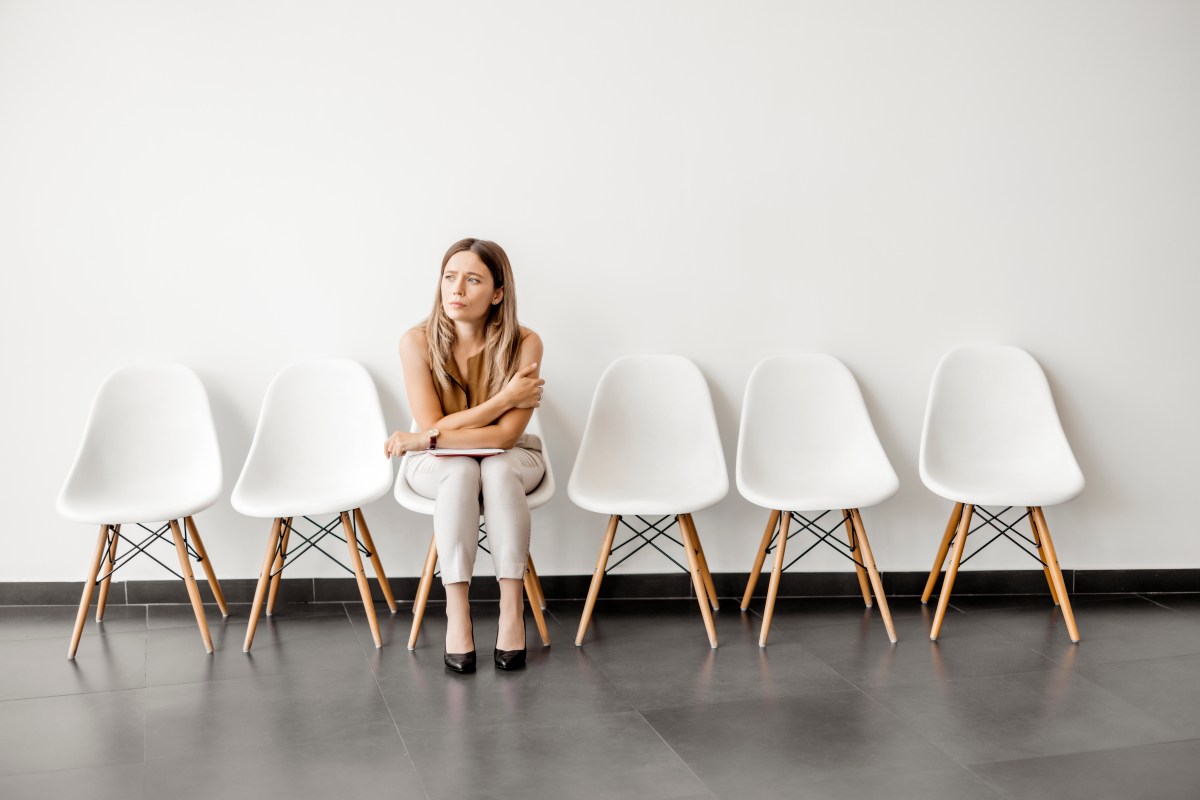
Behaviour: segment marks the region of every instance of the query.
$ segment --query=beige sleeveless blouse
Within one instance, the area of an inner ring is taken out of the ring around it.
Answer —
[[[439,382],[434,381],[436,391],[444,414],[448,415],[469,409],[481,404],[488,399],[487,388],[484,380],[485,352],[481,351],[467,360],[467,373],[464,377],[460,372],[455,358],[451,354],[446,363],[446,370],[451,380],[450,389],[444,389]]]
[[[485,352],[481,351],[468,359],[465,377],[460,372],[456,360],[451,354],[446,363],[446,371],[451,380],[451,386],[445,390],[438,381],[434,380],[434,387],[445,416],[475,407],[490,399],[487,389],[484,372],[485,364]],[[535,435],[524,433],[515,446],[541,452],[542,446],[540,439]]]

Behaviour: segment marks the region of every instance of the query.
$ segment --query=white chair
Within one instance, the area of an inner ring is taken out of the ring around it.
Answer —
[[[1071,640],[1080,641],[1055,549],[1041,508],[1071,500],[1083,490],[1084,478],[1065,437],[1044,372],[1030,354],[1013,346],[964,346],[947,353],[938,365],[932,381],[925,418],[920,453],[920,476],[928,489],[955,503],[921,600],[927,604],[952,543],[953,550],[932,626],[931,639],[938,638],[958,569],[967,560],[962,557],[968,535],[988,525],[999,532],[984,547],[1003,535],[1042,563],[1053,601],[1061,608]],[[1013,529],[1014,524],[1029,517],[1032,540]],[[1007,510],[1024,507],[1026,512],[1009,524],[1000,518]],[[973,531],[970,527],[973,513],[978,513],[985,521]],[[1000,512],[990,512],[983,506],[1001,507]],[[1034,555],[1018,539],[1037,549]]]
[[[361,555],[370,558],[384,598],[394,614],[396,603],[361,508],[386,493],[391,483],[391,466],[382,449],[388,435],[375,385],[364,366],[346,358],[297,363],[282,370],[268,387],[249,454],[231,497],[233,507],[246,516],[274,519],[250,615],[244,650],[250,651],[258,619],[269,584],[268,615],[272,613],[284,568],[313,548],[345,568],[337,558],[319,546],[327,535],[346,542],[352,567],[347,569],[355,576],[375,645],[383,646]],[[303,518],[318,529],[308,537],[292,526],[295,518]],[[304,541],[292,551],[288,549],[292,532]],[[311,517],[335,515],[335,520],[322,525]],[[334,532],[340,521],[345,539]]]
[[[643,355],[618,358],[600,377],[568,488],[569,496],[580,507],[610,517],[576,638],[576,645],[582,645],[610,554],[639,539],[642,543],[622,560],[649,544],[690,574],[711,646],[719,646],[711,612],[720,606],[692,515],[717,503],[728,493],[727,470],[707,383],[695,363],[678,355]],[[689,567],[684,568],[653,541],[664,536],[682,545]],[[634,533],[617,547],[613,546],[617,524],[623,524]],[[678,523],[682,541],[676,540],[666,531]],[[624,517],[637,517],[643,528],[635,528]]]
[[[432,535],[413,607],[414,619],[408,643],[408,650],[415,649],[428,599],[436,573],[437,558],[436,537]],[[556,488],[548,446],[536,410],[526,428],[526,433],[538,436],[542,442],[542,453],[545,470],[543,479],[526,498],[531,511],[544,505],[552,499]],[[531,554],[528,558],[524,583],[525,591],[544,646],[549,646],[550,641],[548,629],[543,612],[547,607]],[[397,502],[409,511],[432,516],[436,505],[436,501],[417,494],[406,481],[406,468],[408,459],[414,454],[409,453],[404,456],[395,482],[394,495]],[[479,544],[486,552],[486,526],[481,523]],[[420,430],[414,421],[412,431]]]
[[[760,636],[760,645],[765,647],[782,572],[822,542],[854,562],[865,606],[872,607],[872,586],[889,640],[896,642],[896,634],[860,512],[893,496],[900,483],[877,437],[858,386],[850,371],[838,359],[822,354],[769,358],[757,364],[747,383],[742,413],[735,473],[738,490],[748,501],[771,510],[740,608],[747,610],[767,553],[774,549],[775,554]],[[787,540],[808,529],[818,540],[785,566],[784,562]],[[827,530],[818,521],[837,508],[842,516]],[[789,533],[793,515],[803,524],[797,532]],[[848,544],[833,537],[844,524]]]
[[[100,585],[96,619],[102,622],[113,573],[145,550],[155,540],[172,541],[180,566],[180,574],[170,570],[185,582],[206,651],[214,652],[189,554],[201,563],[222,615],[228,616],[227,605],[192,516],[214,504],[222,490],[222,472],[217,439],[205,390],[196,374],[182,365],[167,364],[121,368],[103,382],[93,401],[80,449],[56,503],[59,513],[70,520],[101,526],[67,657],[75,658],[95,584]],[[120,532],[123,524],[136,524],[150,534],[137,543]],[[118,556],[118,544],[123,538],[131,549]],[[166,521],[152,529],[144,523]],[[181,518],[187,534],[180,531]],[[100,576],[102,561],[106,571]],[[171,540],[164,535],[170,529]]]

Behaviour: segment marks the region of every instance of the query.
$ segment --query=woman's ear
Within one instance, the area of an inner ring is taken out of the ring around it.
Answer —
[[[493,306],[498,305],[502,301],[504,292],[503,287],[495,290],[493,297],[492,304]]]

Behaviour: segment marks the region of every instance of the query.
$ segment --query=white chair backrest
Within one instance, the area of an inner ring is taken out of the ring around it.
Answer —
[[[199,377],[189,368],[175,364],[124,367],[115,371],[103,382],[94,398],[79,451],[58,499],[59,512],[70,518],[77,518],[75,500],[85,495],[93,499],[115,490],[128,502],[132,496],[145,497],[145,507],[159,507],[165,501],[179,510],[207,507],[218,499],[223,484],[219,449],[207,395]],[[106,523],[149,521],[149,518],[101,521]],[[157,521],[168,517],[152,517]]]
[[[874,429],[857,382],[844,363],[824,353],[768,358],[756,365],[747,383],[740,427],[736,466],[737,485],[743,493],[779,480],[779,476],[791,474],[801,478],[814,473],[844,474],[885,493],[893,490],[899,483]],[[864,485],[859,490],[872,488]]]
[[[542,445],[542,455],[545,471],[541,482],[527,497],[531,507],[543,505],[553,497],[556,488],[549,445],[544,434],[537,409],[536,408],[526,428],[526,433],[537,436],[540,440]]]
[[[689,495],[704,494],[719,499],[728,491],[728,476],[711,398],[705,378],[693,361],[679,355],[638,355],[619,358],[608,367],[599,380],[568,488],[573,499],[580,503],[579,492],[636,489],[639,496],[654,494],[668,498],[678,494],[683,486]],[[681,507],[679,513],[692,511]]]
[[[251,447],[233,495],[233,505],[241,510],[239,501],[270,487],[286,487],[312,492],[316,506],[323,506],[330,496],[344,497],[356,504],[337,508],[315,507],[303,513],[321,513],[348,510],[383,495],[391,485],[392,467],[383,450],[387,432],[378,393],[371,377],[362,365],[350,359],[330,359],[291,364],[276,375],[266,393]]]
[[[1020,348],[1002,345],[974,345],[951,350],[940,361],[933,376],[926,411],[920,453],[920,470],[923,481],[945,483],[950,475],[964,468],[978,474],[981,467],[999,476],[1036,464],[1038,472],[1076,476],[1082,489],[1082,475],[1064,433],[1046,378],[1035,358]]]

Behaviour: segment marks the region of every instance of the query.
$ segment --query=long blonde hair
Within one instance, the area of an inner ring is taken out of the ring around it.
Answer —
[[[443,257],[432,313],[425,322],[428,357],[434,380],[447,392],[451,386],[451,379],[445,366],[451,357],[456,337],[455,327],[443,309],[441,293],[441,277],[450,258],[457,253],[468,250],[476,254],[489,270],[496,289],[504,289],[503,297],[497,305],[490,306],[485,323],[485,365],[484,378],[489,398],[498,393],[516,371],[521,337],[517,311],[515,287],[509,260],[504,250],[494,242],[467,237],[451,245]]]

